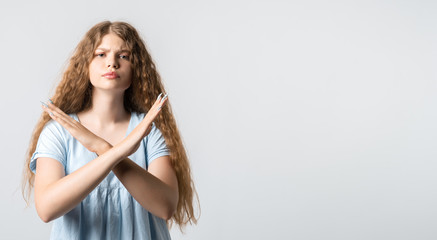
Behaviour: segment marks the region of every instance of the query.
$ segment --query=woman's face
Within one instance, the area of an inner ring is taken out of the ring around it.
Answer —
[[[131,71],[130,53],[124,41],[119,37],[113,33],[109,33],[103,37],[101,44],[95,49],[94,56],[90,64],[89,69],[90,80],[93,87],[100,90],[119,91],[123,92],[130,86],[131,82],[132,70]]]

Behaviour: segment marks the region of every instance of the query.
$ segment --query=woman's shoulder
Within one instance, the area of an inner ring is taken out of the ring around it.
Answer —
[[[69,135],[66,129],[61,125],[57,122],[52,119],[47,122],[43,128],[39,137],[40,140],[56,142],[60,142],[59,143],[68,141],[69,137]]]
[[[57,122],[54,120],[52,119],[50,120],[45,124],[44,129],[51,130],[59,130],[59,131],[63,129],[62,125],[61,125]]]
[[[134,127],[136,127],[144,118],[146,114],[147,113],[137,112],[131,112],[131,125]],[[152,124],[152,131],[155,131],[156,126],[154,122]]]
[[[145,117],[145,113],[137,112],[131,112],[131,119],[135,122],[139,122]]]
[[[52,119],[50,119],[45,125],[43,129],[43,131],[49,131],[57,134],[64,135],[69,135],[67,131],[61,124],[56,121]],[[78,121],[77,115],[74,113],[70,113],[72,114],[67,114],[71,117],[77,121]]]

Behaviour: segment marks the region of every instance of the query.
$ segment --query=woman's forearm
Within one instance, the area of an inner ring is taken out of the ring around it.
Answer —
[[[140,203],[141,206],[149,211],[156,216],[165,219],[170,219],[176,209],[178,200],[177,180],[174,175],[174,187],[170,186],[128,158],[125,158],[114,166],[112,170],[116,176],[136,201]],[[111,149],[113,147],[108,143],[97,151],[102,154]]]
[[[144,208],[156,216],[167,220],[171,218],[177,207],[178,197],[177,180],[175,179],[176,183],[173,188],[141,167],[131,160],[127,158],[118,163],[113,169],[113,172],[122,183],[137,202]]]
[[[116,148],[112,148],[103,154],[83,166],[77,170],[46,186],[41,186],[35,185],[35,202],[38,213],[44,222],[48,222],[61,216],[72,210],[76,206],[108,175],[111,170],[120,160],[124,158],[117,150]]]

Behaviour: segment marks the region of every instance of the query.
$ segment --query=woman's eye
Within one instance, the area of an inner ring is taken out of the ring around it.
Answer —
[[[127,59],[128,61],[129,57],[130,56],[124,55],[120,55],[120,58],[125,59]]]
[[[101,57],[105,56],[104,55],[104,53],[98,53],[100,54],[96,54],[96,56]]]

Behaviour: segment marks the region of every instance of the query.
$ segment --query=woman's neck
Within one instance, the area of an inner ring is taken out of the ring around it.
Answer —
[[[88,119],[93,118],[93,124],[97,127],[112,125],[122,122],[124,122],[130,118],[130,113],[125,110],[123,104],[124,98],[123,100],[124,93],[114,94],[114,92],[98,91],[93,91],[91,108],[81,114]]]

